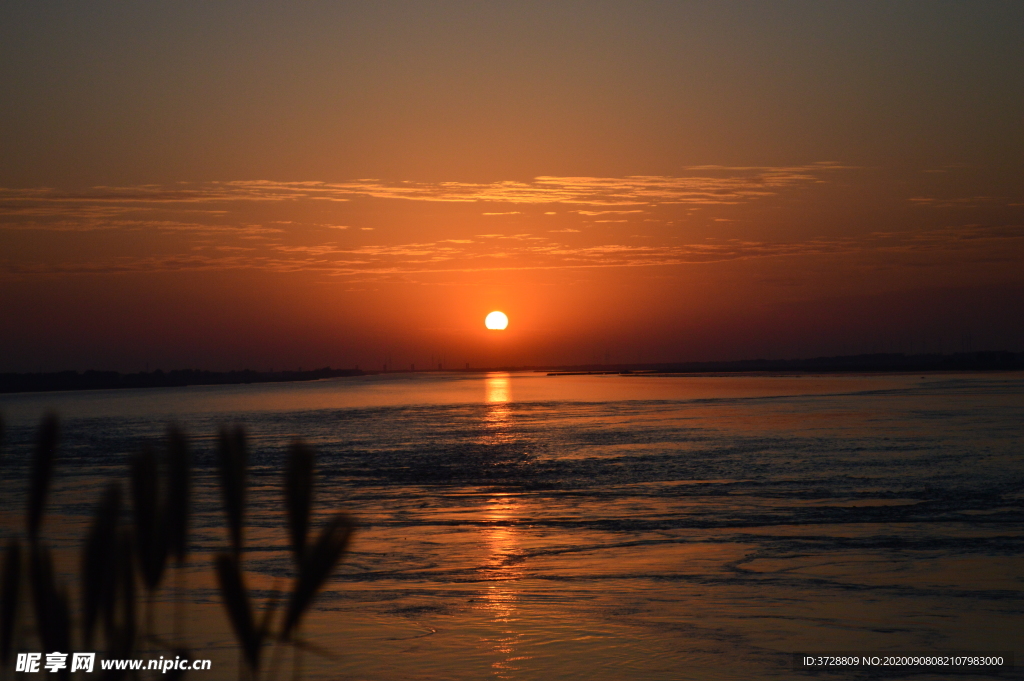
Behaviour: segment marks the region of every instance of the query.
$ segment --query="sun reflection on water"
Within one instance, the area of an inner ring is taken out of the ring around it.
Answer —
[[[483,569],[487,582],[483,595],[483,603],[497,629],[494,635],[484,638],[481,642],[491,647],[496,657],[491,666],[497,678],[510,678],[519,668],[519,663],[530,658],[517,653],[523,642],[523,635],[519,627],[518,605],[520,598],[519,580],[523,575],[519,537],[515,523],[519,516],[518,501],[514,495],[506,493],[497,493],[488,500],[484,510],[484,540],[488,553],[487,560]]]
[[[511,437],[508,431],[511,423],[511,409],[509,405],[512,399],[511,390],[511,375],[506,372],[491,372],[485,377],[484,382],[486,410],[484,416],[484,423],[488,432],[487,442],[494,444],[508,441]]]
[[[508,403],[511,399],[511,375],[506,372],[492,372],[487,374],[484,381],[485,393],[485,400],[488,404],[501,403]]]

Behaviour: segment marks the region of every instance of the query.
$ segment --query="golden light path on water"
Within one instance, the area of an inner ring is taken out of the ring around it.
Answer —
[[[497,491],[488,501],[484,511],[484,541],[490,554],[485,567],[492,572],[482,597],[497,631],[482,639],[481,643],[493,651],[495,658],[491,665],[496,678],[512,678],[520,668],[520,663],[531,658],[518,653],[524,636],[518,626],[519,622],[517,607],[520,597],[518,584],[523,575],[523,569],[515,559],[521,547],[515,523],[519,516],[516,495]],[[500,444],[511,438],[508,432],[511,418],[510,402],[512,398],[510,374],[496,372],[487,375],[484,382],[486,406],[487,444]]]

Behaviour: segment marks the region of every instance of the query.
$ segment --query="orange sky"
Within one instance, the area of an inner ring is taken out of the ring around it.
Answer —
[[[0,370],[344,367],[425,366],[443,356],[448,366],[795,357],[882,351],[1024,348],[1024,11],[1019,3],[673,3],[361,4],[319,3],[273,6],[223,2],[159,8],[60,2],[0,8],[0,73],[8,93],[0,105]],[[510,314],[507,332],[485,332],[482,318],[494,308]]]

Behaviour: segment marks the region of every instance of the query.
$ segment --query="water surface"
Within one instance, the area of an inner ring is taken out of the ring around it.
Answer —
[[[0,396],[12,443],[2,490],[13,509],[23,508],[25,463],[36,422],[48,408],[61,413],[64,433],[61,465],[46,534],[56,545],[74,548],[95,502],[99,480],[122,473],[125,456],[176,420],[191,434],[198,461],[198,514],[190,579],[195,630],[214,657],[231,643],[208,569],[209,554],[226,544],[213,472],[212,437],[220,423],[244,423],[253,445],[247,567],[261,597],[284,585],[292,570],[280,513],[280,468],[287,445],[297,436],[315,445],[318,453],[318,509],[322,518],[340,508],[356,514],[361,525],[353,549],[303,629],[332,656],[305,655],[306,678],[695,679],[795,678],[788,653],[819,650],[889,651],[1024,650],[1024,509],[1024,376],[1018,374],[650,377],[440,373],[374,376],[299,383]]]

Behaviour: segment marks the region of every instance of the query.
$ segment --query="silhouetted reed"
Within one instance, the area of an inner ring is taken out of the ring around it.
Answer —
[[[36,620],[39,637],[44,649],[48,651],[65,651],[70,649],[71,635],[71,624],[70,601],[66,587],[57,585],[54,571],[52,554],[48,547],[36,543],[30,549],[30,579]],[[68,675],[65,669],[61,676]]]
[[[0,661],[6,668],[14,642],[14,638],[22,565],[21,544],[15,539],[11,539],[8,543],[4,555],[4,563],[0,586]]]
[[[119,657],[127,657],[134,651],[137,640],[136,596],[133,555],[134,551],[131,532],[126,528],[122,528],[118,534],[115,581],[116,602],[108,613],[105,633],[108,647]]]
[[[288,640],[301,618],[306,613],[314,598],[346,551],[354,526],[349,517],[344,514],[337,514],[323,529],[317,541],[300,564],[299,571],[289,602],[281,632],[281,639]]]
[[[183,590],[175,589],[175,640],[167,642],[154,632],[155,595],[163,583],[171,558],[180,577],[188,556],[192,463],[186,438],[175,426],[168,429],[163,458],[147,447],[130,458],[128,472],[131,523],[123,526],[124,498],[122,483],[114,480],[105,487],[98,502],[81,551],[79,607],[77,634],[68,589],[57,580],[52,551],[41,539],[43,518],[53,475],[59,429],[56,416],[48,415],[40,426],[31,462],[26,523],[27,553],[18,538],[8,540],[0,574],[0,658],[6,670],[14,651],[24,646],[22,630],[47,651],[68,651],[78,635],[84,646],[120,659],[131,658],[142,643],[174,655],[190,656],[179,637]],[[311,647],[296,634],[300,623],[347,549],[355,523],[341,512],[327,522],[313,543],[308,538],[313,501],[314,456],[311,449],[298,441],[290,447],[283,477],[284,515],[296,571],[281,624],[273,626],[279,598],[276,587],[257,615],[243,570],[247,459],[246,435],[242,427],[221,428],[218,439],[218,473],[228,531],[228,549],[215,555],[213,566],[230,625],[241,650],[240,677],[260,678],[262,652],[268,646]],[[147,606],[145,624],[140,635],[137,622],[137,580],[144,586]],[[18,627],[27,610],[21,604],[21,594],[29,593],[34,631]],[[107,672],[103,678],[120,678],[129,673],[123,670]],[[179,678],[185,673],[175,670],[160,678]],[[103,646],[95,645],[102,630]],[[58,677],[69,678],[68,668]],[[4,426],[0,420],[0,447]]]
[[[191,498],[192,463],[187,441],[184,435],[175,425],[168,427],[167,439],[166,462],[168,481],[164,512],[167,549],[176,561],[175,583],[174,640],[180,641],[184,625],[185,605],[183,578],[187,575],[184,569],[188,554],[189,505]]]
[[[133,457],[129,471],[133,503],[136,552],[141,575],[145,586],[151,597],[161,583],[166,563],[167,551],[167,537],[165,532],[166,514],[162,512],[162,493],[157,459],[154,451],[147,447]]]
[[[227,518],[232,550],[236,556],[241,553],[243,538],[243,521],[245,511],[247,456],[244,430],[239,425],[232,429],[221,428],[218,441],[219,469],[225,509]]]
[[[35,544],[42,519],[46,498],[48,494],[56,450],[58,431],[58,421],[56,415],[50,414],[44,418],[39,430],[36,448],[32,461],[27,519],[27,532],[30,541]]]
[[[107,622],[113,616],[116,593],[119,549],[118,542],[118,520],[121,508],[121,485],[115,481],[107,487],[99,503],[83,549],[81,570],[82,578],[82,627],[84,642],[87,647],[92,645],[96,623],[102,615]]]
[[[191,489],[191,460],[186,439],[177,427],[172,425],[168,430],[167,440],[166,461],[168,476],[168,484],[164,510],[166,541],[167,550],[173,555],[179,565],[185,562],[188,551],[188,542],[189,508]]]
[[[253,612],[237,555],[224,553],[217,555],[215,562],[219,586],[234,632],[242,647],[245,659],[252,670],[258,670],[265,632],[255,625]]]
[[[291,446],[286,466],[285,485],[285,503],[287,514],[292,548],[296,563],[301,565],[305,552],[306,540],[313,495],[313,467],[314,457],[311,449],[303,444],[296,442]]]

